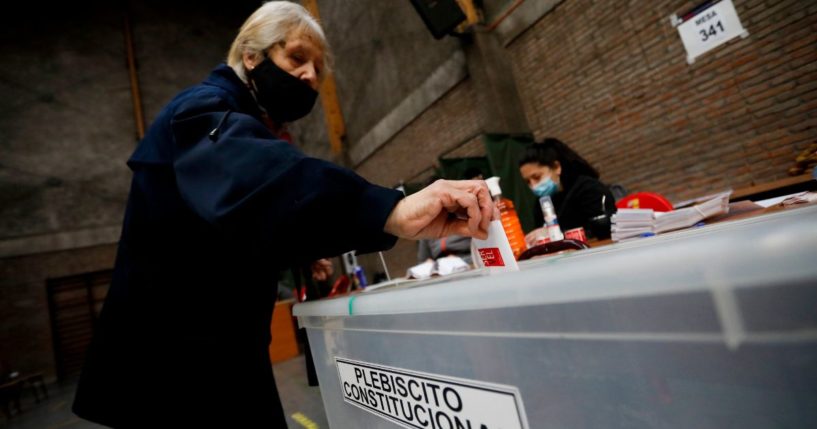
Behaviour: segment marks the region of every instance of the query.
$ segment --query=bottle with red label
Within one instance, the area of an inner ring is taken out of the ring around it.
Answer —
[[[568,251],[579,250],[591,247],[586,242],[583,228],[576,228],[563,233],[559,225],[555,210],[554,205],[550,197],[546,196],[540,198],[539,202],[544,216],[544,235],[538,238],[534,246],[516,258],[519,260],[524,260],[538,256],[562,253]]]
[[[515,258],[518,258],[521,253],[525,251],[527,247],[523,230],[513,203],[510,199],[504,198],[499,183],[500,177],[492,177],[485,180],[491,193],[493,199],[500,213],[500,219]]]

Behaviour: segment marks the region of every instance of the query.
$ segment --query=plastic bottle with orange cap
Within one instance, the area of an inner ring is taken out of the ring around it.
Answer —
[[[487,179],[485,181],[491,193],[491,195],[500,213],[500,220],[509,242],[510,246],[515,258],[518,258],[521,253],[527,250],[524,233],[521,226],[514,204],[511,200],[502,196],[502,191],[499,184],[500,178],[495,176]]]

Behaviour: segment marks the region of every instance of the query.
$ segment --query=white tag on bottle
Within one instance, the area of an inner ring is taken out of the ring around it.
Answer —
[[[518,271],[519,269],[503,227],[500,220],[495,220],[490,223],[488,230],[488,236],[487,240],[471,239],[476,248],[476,252],[480,259],[481,265],[488,268],[491,273],[509,271]]]

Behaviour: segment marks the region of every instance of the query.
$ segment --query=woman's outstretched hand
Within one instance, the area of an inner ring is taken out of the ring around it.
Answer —
[[[457,181],[439,180],[422,190],[403,199],[397,204],[388,218],[384,227],[384,231],[402,238],[414,239],[439,238],[455,234],[483,239],[487,238],[487,230],[496,210],[485,181],[479,180],[471,180]]]

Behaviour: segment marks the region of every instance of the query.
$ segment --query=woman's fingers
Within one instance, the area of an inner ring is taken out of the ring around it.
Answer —
[[[422,238],[438,238],[452,234],[457,234],[485,239],[490,222],[495,214],[495,206],[490,197],[490,193],[483,181],[453,181],[439,180],[429,187],[400,201],[387,220],[384,230],[402,237],[415,239]]]
[[[456,197],[457,203],[466,210],[469,220],[469,235],[483,238],[487,235],[487,231],[490,223],[493,219],[495,214],[495,206],[493,202],[488,188],[484,181],[480,180],[470,180],[466,181],[444,181],[443,185],[449,185],[452,189],[451,194]],[[462,191],[471,196],[463,197]]]
[[[491,197],[489,190],[483,181],[479,181],[481,184],[477,191],[477,195],[482,214],[482,220],[480,226],[482,230],[487,231],[490,223],[494,219],[494,215],[498,220],[498,211]]]
[[[463,219],[452,219],[448,224],[446,230],[446,235],[452,235],[452,234],[464,236],[475,236],[477,235],[472,234],[470,229],[469,222]],[[486,237],[482,237],[476,236],[479,238],[483,239]]]
[[[465,212],[467,219],[452,219],[449,221],[460,220],[466,221],[467,229],[465,235],[483,237],[486,230],[481,230],[483,215],[479,203],[478,196],[474,193],[452,187],[446,191],[449,198],[443,198],[445,208],[450,212],[459,213]]]

